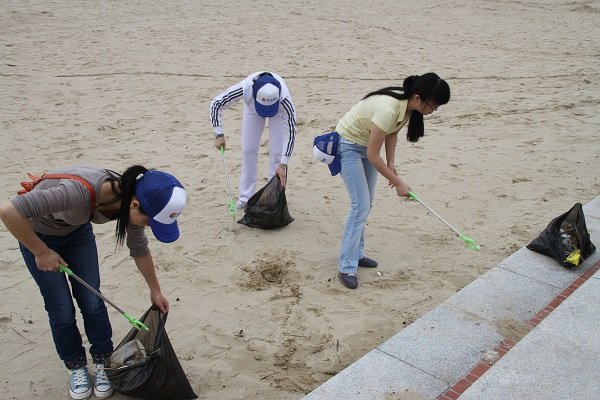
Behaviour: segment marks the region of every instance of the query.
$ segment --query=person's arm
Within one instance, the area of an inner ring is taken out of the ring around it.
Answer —
[[[410,189],[406,183],[391,169],[387,165],[382,158],[380,154],[381,149],[388,135],[378,127],[374,125],[371,131],[367,147],[367,158],[379,173],[389,180],[391,186],[395,187],[396,191],[399,196],[408,196],[408,192]],[[386,159],[388,152],[392,149],[388,149],[386,144]]]
[[[137,267],[145,279],[150,290],[150,296],[152,304],[156,304],[163,313],[167,313],[169,310],[169,303],[165,296],[162,294],[159,282],[156,273],[152,255],[149,253],[143,256],[139,256],[133,257]]]
[[[226,147],[226,142],[223,131],[223,110],[234,104],[243,97],[243,87],[245,83],[245,80],[230,87],[222,93],[212,99],[210,106],[210,113],[211,123],[215,137],[214,145],[218,149]]]
[[[387,167],[397,176],[398,175],[397,170],[395,166],[395,152],[397,141],[397,137],[399,129],[394,132],[387,135],[386,136],[384,144],[385,145],[386,163]],[[389,187],[393,187],[392,183],[388,182]]]
[[[37,267],[41,270],[46,271],[58,271],[59,264],[66,265],[68,264],[55,252],[49,248],[35,233],[29,220],[21,215],[10,201],[0,204],[0,218],[10,233],[29,250],[34,254]]]
[[[384,144],[385,144],[386,163],[389,168],[394,170],[395,160],[395,152],[397,141],[398,130],[394,132],[386,135]]]
[[[296,112],[291,97],[286,97],[281,100],[280,109],[283,109],[282,113],[287,122],[288,129],[285,133],[287,137],[284,138],[283,143],[281,162],[277,169],[276,173],[279,177],[283,187],[285,187],[287,183],[287,167],[293,152],[296,135]]]

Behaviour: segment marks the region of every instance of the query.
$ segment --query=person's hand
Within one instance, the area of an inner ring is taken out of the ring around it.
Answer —
[[[215,137],[214,143],[215,147],[219,150],[223,147],[223,149],[226,149],[226,141],[224,136],[217,136],[219,137]]]
[[[35,255],[35,261],[38,269],[42,271],[54,272],[58,272],[59,265],[67,266],[67,263],[54,251],[47,247],[45,249]]]
[[[279,164],[278,169],[277,167],[276,173],[280,180],[281,184],[284,188],[286,187],[287,169],[287,165],[285,164]]]
[[[396,183],[395,188],[396,192],[398,196],[409,197],[409,196],[408,192],[412,190],[410,188],[404,181],[400,180]]]
[[[150,296],[152,304],[156,305],[161,311],[161,312],[166,313],[169,311],[169,303],[165,296],[159,291],[155,291],[157,292],[151,292]]]

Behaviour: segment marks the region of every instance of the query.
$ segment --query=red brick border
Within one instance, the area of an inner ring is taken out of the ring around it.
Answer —
[[[533,327],[536,326],[556,308],[569,296],[600,269],[600,261],[598,261],[573,281],[558,295],[553,299],[534,316],[527,323]],[[497,360],[488,362],[480,362],[473,367],[465,376],[439,396],[436,400],[455,400],[489,369]],[[502,358],[517,342],[505,338],[494,350],[499,355],[498,359]]]

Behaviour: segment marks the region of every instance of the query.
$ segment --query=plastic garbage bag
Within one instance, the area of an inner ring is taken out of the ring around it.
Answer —
[[[258,191],[248,200],[244,216],[237,222],[252,227],[266,229],[272,229],[286,226],[294,220],[289,213],[285,193],[285,189],[281,184],[277,175],[274,175],[266,185]]]
[[[152,306],[140,319],[149,329],[149,331],[132,328],[115,350],[109,360],[111,368],[106,368],[105,371],[115,391],[128,396],[145,399],[168,400],[185,400],[197,398],[182,368],[171,344],[165,329],[167,314],[162,313],[156,306]]]
[[[577,266],[594,252],[596,248],[591,241],[589,233],[586,226],[585,219],[581,203],[576,203],[569,211],[553,219],[546,228],[539,236],[526,246],[530,250],[546,255],[555,259],[563,266],[569,268]]]

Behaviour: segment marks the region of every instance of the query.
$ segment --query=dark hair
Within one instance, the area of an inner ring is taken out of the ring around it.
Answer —
[[[406,78],[401,87],[386,87],[367,94],[363,99],[376,95],[387,95],[400,100],[405,100],[409,99],[411,95],[417,94],[423,101],[430,101],[438,105],[442,105],[447,104],[450,98],[450,89],[448,84],[435,73],[430,72],[423,75],[413,75]],[[407,137],[407,141],[416,142],[424,135],[423,115],[417,111],[412,111],[409,117]]]
[[[111,184],[113,191],[117,193],[116,198],[121,200],[120,208],[118,213],[116,226],[117,246],[122,246],[124,242],[126,234],[126,227],[128,226],[129,220],[130,205],[132,198],[135,194],[135,188],[137,177],[148,171],[145,167],[139,165],[136,165],[129,167],[121,176],[113,172],[116,176],[114,180],[111,179]],[[118,181],[118,189],[115,191],[114,181]]]

